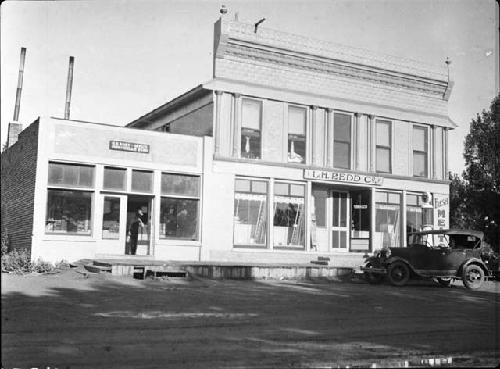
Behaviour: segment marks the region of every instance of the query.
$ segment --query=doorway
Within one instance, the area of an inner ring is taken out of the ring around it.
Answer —
[[[315,226],[313,230],[315,233],[312,238],[316,241],[316,250],[321,253],[327,253],[333,251],[347,251],[350,241],[350,225],[351,221],[349,192],[345,191],[333,190],[325,186],[313,186],[312,193],[314,204]]]
[[[152,224],[151,220],[152,210],[152,198],[149,196],[127,195],[127,209],[126,207],[127,216],[126,225],[127,235],[132,225],[136,219],[139,210],[143,213],[140,216],[143,226],[138,228],[138,232],[137,247],[135,255],[139,255],[146,256],[151,254],[151,244]],[[130,239],[127,237],[125,248],[125,254],[131,254],[132,250]]]

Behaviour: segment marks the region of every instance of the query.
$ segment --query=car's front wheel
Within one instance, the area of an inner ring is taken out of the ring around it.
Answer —
[[[464,268],[462,277],[464,286],[469,289],[476,289],[480,288],[484,281],[485,277],[483,269],[477,265],[469,265]]]
[[[366,271],[364,273],[364,277],[367,282],[371,284],[378,284],[382,282],[384,277],[382,274],[377,273],[373,273]],[[368,263],[364,266],[367,268],[371,268],[372,267],[372,263]]]
[[[389,265],[388,272],[388,277],[391,284],[395,286],[404,286],[408,281],[410,277],[410,272],[409,268],[405,263],[400,261],[397,261]]]

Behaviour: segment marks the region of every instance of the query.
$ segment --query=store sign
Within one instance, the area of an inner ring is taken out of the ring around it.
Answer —
[[[438,229],[447,229],[449,226],[449,197],[446,195],[434,194],[434,216],[435,222],[434,226]]]
[[[383,184],[383,177],[369,176],[359,174],[342,172],[338,172],[317,170],[313,170],[306,169],[304,172],[304,178],[307,179],[319,180],[326,181],[341,182],[357,184],[379,186]]]
[[[113,150],[131,152],[143,153],[148,154],[150,151],[150,146],[146,144],[133,143],[129,142],[120,141],[112,140],[113,141],[109,141],[109,149]]]
[[[354,209],[359,210],[366,210],[368,207],[368,205],[358,204],[354,204],[353,207]]]

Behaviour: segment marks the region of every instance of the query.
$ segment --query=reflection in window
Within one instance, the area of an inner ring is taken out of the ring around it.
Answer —
[[[351,141],[351,115],[342,113],[334,113],[334,167],[339,168],[350,169]]]
[[[251,159],[261,159],[261,102],[255,100],[243,99],[242,104],[241,139],[241,157]]]
[[[267,182],[263,181],[250,180],[246,179],[236,179],[235,183],[234,214],[234,245],[244,245],[266,247],[267,219]]]
[[[162,173],[161,182],[161,191],[162,197],[160,211],[160,237],[190,240],[198,240],[199,236],[199,211],[200,189],[200,177],[196,176],[166,173]]]
[[[413,176],[420,177],[427,177],[428,173],[427,168],[427,148],[428,144],[427,131],[426,127],[413,126]]]
[[[376,123],[376,171],[380,172],[391,173],[391,122],[384,120],[377,120]]]
[[[103,188],[107,190],[119,190],[126,191],[126,169],[121,168],[105,167],[104,170],[104,177]]]
[[[282,247],[305,248],[305,230],[304,203],[305,187],[301,185],[276,182],[274,187],[273,208],[274,219],[273,220],[273,235],[275,247]]]
[[[376,192],[376,236],[375,243],[384,247],[398,247],[401,245],[400,232],[400,194],[385,192]]]
[[[46,233],[70,234],[85,235],[91,235],[92,227],[91,219],[92,209],[92,192],[84,191],[68,191],[48,189],[48,196],[46,218]]]
[[[103,212],[102,237],[104,239],[119,239],[120,231],[120,198],[114,197],[109,197],[104,197]]]
[[[132,191],[151,193],[153,188],[153,172],[149,171],[133,170],[132,173]]]
[[[92,166],[75,164],[57,163],[49,162],[48,184],[53,185],[64,185],[72,187],[94,187],[94,167]]]
[[[299,163],[305,163],[306,147],[306,109],[290,106],[288,109],[288,162]]]

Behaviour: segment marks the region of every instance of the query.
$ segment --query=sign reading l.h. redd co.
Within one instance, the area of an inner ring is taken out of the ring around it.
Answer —
[[[339,172],[316,170],[304,169],[304,178],[307,179],[340,182],[368,185],[379,186],[383,184],[383,177],[369,176],[353,173]]]

